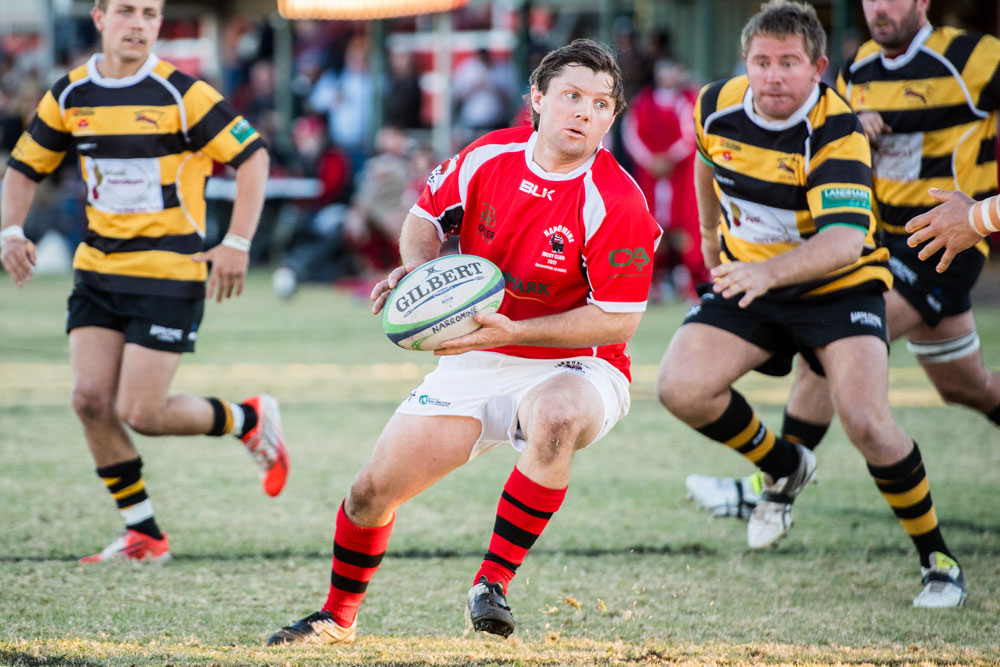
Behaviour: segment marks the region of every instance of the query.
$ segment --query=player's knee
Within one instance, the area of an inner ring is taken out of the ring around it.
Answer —
[[[156,412],[143,409],[140,407],[129,407],[131,408],[119,409],[119,414],[122,420],[135,432],[145,435],[157,435],[161,434],[162,430],[160,426],[160,415]]]
[[[89,390],[85,388],[75,387],[72,393],[72,407],[80,419],[85,422],[97,422],[117,419],[113,400],[109,397],[100,392]]]
[[[681,419],[696,415],[700,403],[697,393],[692,386],[681,377],[666,373],[661,373],[657,385],[657,393],[660,402],[670,413]]]
[[[872,450],[877,450],[887,439],[885,419],[881,418],[875,411],[860,409],[842,411],[840,417],[842,426],[849,440],[863,451]]]
[[[555,397],[536,402],[531,417],[528,436],[530,440],[545,443],[543,447],[548,450],[552,457],[558,457],[565,447],[576,449],[580,439],[590,432],[595,416],[588,411],[588,407],[567,397]]]

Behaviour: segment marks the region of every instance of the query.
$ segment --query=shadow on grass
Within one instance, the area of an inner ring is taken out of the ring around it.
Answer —
[[[20,667],[30,667],[58,665],[68,667],[101,667],[104,663],[69,657],[62,655],[34,655],[19,651],[0,649],[0,665],[8,665]]]

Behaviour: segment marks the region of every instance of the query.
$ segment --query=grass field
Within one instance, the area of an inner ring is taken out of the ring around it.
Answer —
[[[865,465],[836,423],[819,451],[819,481],[796,502],[797,523],[788,539],[772,551],[750,552],[745,545],[745,523],[709,518],[683,498],[687,472],[747,473],[741,458],[684,427],[659,406],[652,391],[656,365],[685,308],[661,305],[648,311],[632,348],[635,370],[632,412],[604,441],[577,457],[567,500],[520,570],[508,596],[519,626],[511,641],[464,633],[463,600],[487,542],[500,489],[515,460],[514,451],[499,450],[479,458],[400,509],[390,548],[360,614],[358,643],[347,647],[265,649],[261,643],[275,629],[320,607],[327,591],[335,509],[393,408],[433,364],[433,356],[394,349],[363,302],[324,287],[307,287],[287,303],[274,299],[265,274],[255,274],[243,299],[208,307],[197,354],[185,360],[174,384],[176,391],[236,399],[265,390],[279,397],[293,463],[288,487],[276,500],[261,493],[252,463],[231,438],[137,438],[149,491],[175,556],[168,565],[82,566],[76,558],[102,548],[120,529],[120,519],[97,477],[69,402],[70,380],[62,321],[69,277],[39,277],[24,291],[0,279],[0,665],[308,665],[813,664],[889,665],[1000,664],[1000,433],[977,413],[942,405],[902,344],[893,349],[892,396],[896,418],[921,443],[945,537],[966,566],[971,596],[962,610],[932,611],[911,608],[920,583],[916,554],[865,470]],[[740,386],[769,423],[778,429],[788,382],[749,376]],[[1000,367],[1000,308],[977,311],[987,362]]]

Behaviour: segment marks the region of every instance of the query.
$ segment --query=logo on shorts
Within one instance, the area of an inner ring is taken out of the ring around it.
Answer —
[[[182,341],[184,336],[184,331],[181,329],[165,327],[161,325],[154,324],[150,326],[149,335],[160,341],[170,343],[176,343]]]
[[[449,407],[452,403],[449,401],[444,401],[440,399],[424,394],[419,396],[418,401],[421,405],[429,405],[441,407]]]
[[[890,257],[889,263],[891,272],[893,276],[911,285],[916,284],[918,277],[915,272],[896,257]]]
[[[586,375],[586,369],[582,362],[573,360],[565,360],[557,363],[556,368],[564,369],[567,371],[574,372],[582,375]]]
[[[881,329],[882,327],[882,319],[880,316],[870,312],[864,311],[852,311],[850,314],[850,319],[852,324],[860,324],[864,326],[870,326]]]
[[[686,314],[684,319],[688,319],[695,316],[699,313],[702,308],[701,304],[697,304],[692,306]]]

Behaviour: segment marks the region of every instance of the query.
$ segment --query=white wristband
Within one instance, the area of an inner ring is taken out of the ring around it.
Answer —
[[[976,224],[975,219],[975,209],[979,202],[975,202],[969,209],[968,214],[968,224],[977,234],[982,235],[982,232]]]
[[[0,245],[11,239],[24,239],[26,238],[22,227],[17,225],[11,225],[0,230]]]
[[[249,252],[251,246],[251,242],[250,240],[233,233],[227,233],[220,244],[243,252]]]
[[[998,225],[1000,225],[1000,196],[993,196],[983,202],[983,217],[985,227],[991,232],[999,232]]]

